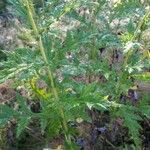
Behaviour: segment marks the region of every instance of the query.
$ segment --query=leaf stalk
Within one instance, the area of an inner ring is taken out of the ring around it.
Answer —
[[[34,8],[35,7],[31,8],[32,5],[33,7],[33,5],[32,1],[26,0],[25,0],[26,4],[27,11],[30,23],[31,23],[31,26],[35,35],[36,36],[39,48],[40,51],[43,59],[47,67],[48,71],[48,77],[50,81],[51,86],[53,91],[54,96],[56,101],[59,101],[59,98],[58,93],[55,86],[53,76],[53,72],[52,74],[51,68],[48,62],[48,59],[47,59],[43,44],[41,35],[40,34],[38,30],[38,28],[34,20],[33,14]],[[65,131],[65,137],[67,142],[70,147],[71,150],[73,150],[72,145],[71,138],[68,132],[69,132],[66,119],[64,112],[62,107],[61,106],[57,109],[59,109],[60,114],[62,118],[62,124]]]

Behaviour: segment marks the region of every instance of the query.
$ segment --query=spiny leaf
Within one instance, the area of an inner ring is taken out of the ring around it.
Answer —
[[[18,139],[19,137],[24,130],[27,126],[29,123],[29,121],[32,119],[29,117],[23,117],[19,119],[18,120],[17,124],[17,128],[16,135]]]
[[[129,129],[129,133],[132,137],[137,148],[138,149],[139,149],[141,144],[140,133],[139,133],[142,128],[141,127],[139,123],[140,119],[141,121],[142,119],[136,112],[134,108],[135,107],[124,106],[122,107],[120,107],[118,113],[117,111],[118,116],[122,117],[124,119],[124,123],[125,127],[127,127]]]
[[[19,113],[14,110],[8,106],[6,105],[2,105],[1,103],[0,108],[0,125],[3,126],[7,123],[8,123],[8,121],[14,118],[19,116]]]

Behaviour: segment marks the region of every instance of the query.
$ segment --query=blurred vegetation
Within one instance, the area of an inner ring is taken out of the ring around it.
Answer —
[[[6,9],[6,5],[7,7],[8,1],[6,0],[0,0],[0,14],[4,12]],[[36,8],[42,7],[44,5],[44,1],[46,0],[33,0],[33,2]]]
[[[33,0],[33,2],[36,8],[42,7],[44,5],[44,1],[46,0]]]
[[[7,1],[8,0],[0,0],[0,13],[1,13],[6,9]]]
[[[6,60],[6,54],[2,51],[0,49],[0,61],[5,60]]]

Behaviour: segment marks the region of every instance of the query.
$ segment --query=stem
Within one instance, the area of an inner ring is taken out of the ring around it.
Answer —
[[[132,40],[134,40],[138,38],[138,35],[137,35],[139,31],[139,29],[140,31],[145,22],[148,17],[149,19],[150,14],[150,10],[148,10],[145,14],[144,16],[139,23],[133,37]],[[141,32],[142,32],[142,31],[141,30]],[[141,33],[140,34],[141,36]]]
[[[96,46],[96,39],[97,41],[96,37],[93,37],[93,39],[91,49],[91,59],[93,60],[97,60],[98,58],[98,50]],[[93,16],[91,21],[92,27],[91,29],[94,34],[96,27],[96,14],[98,13],[98,9],[94,10],[93,11]],[[97,8],[99,8],[98,6]]]
[[[149,19],[150,14],[150,10],[148,10],[145,14],[144,16],[139,23],[134,33],[134,35],[131,41],[135,41],[136,40],[140,37],[141,33],[140,34],[139,36],[138,33],[141,29],[145,22],[148,17]],[[132,54],[132,51],[129,51],[127,54],[123,64],[124,68],[127,66],[127,62],[129,58]],[[142,32],[142,31],[141,30],[141,32]]]
[[[25,0],[28,14],[31,25],[34,33],[37,39],[38,44],[39,48],[40,51],[44,61],[47,67],[48,71],[48,77],[50,81],[50,84],[52,88],[54,95],[56,101],[59,101],[59,97],[57,91],[55,87],[53,76],[50,65],[49,66],[48,60],[46,56],[46,55],[43,44],[41,35],[40,35],[36,24],[34,20],[32,10],[30,5],[34,5],[32,4],[32,0],[30,4],[29,0]],[[63,108],[61,106],[57,109],[59,109],[60,114],[62,118],[62,122],[65,132],[65,137],[68,144],[69,145],[70,145],[71,150],[73,150],[71,142],[70,134],[69,136],[68,131],[69,131],[68,128],[67,123],[64,113]],[[33,9],[34,11],[34,6]]]

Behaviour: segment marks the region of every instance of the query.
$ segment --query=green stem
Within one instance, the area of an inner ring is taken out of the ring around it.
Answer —
[[[139,23],[133,37],[132,40],[136,40],[138,37],[138,35],[139,29],[140,31],[142,27],[145,23],[147,18],[149,18],[150,14],[150,10],[148,10],[145,14],[144,16]]]
[[[40,51],[43,59],[46,65],[47,67],[48,65],[48,77],[50,81],[50,82],[54,95],[56,101],[59,101],[59,97],[57,91],[55,87],[53,76],[50,65],[49,66],[48,60],[46,56],[46,55],[43,44],[41,35],[40,35],[36,24],[34,20],[32,11],[31,6],[33,5],[31,0],[31,4],[29,1],[29,0],[25,0],[27,9],[28,15],[33,31],[35,35],[38,40],[37,40],[39,48]],[[72,144],[71,143],[71,139],[69,134],[68,133],[68,128],[67,123],[64,112],[62,107],[61,106],[57,109],[59,109],[60,114],[62,118],[62,122],[65,132],[65,137],[67,142],[70,146],[70,148]],[[72,150],[74,149],[72,148],[71,148]],[[34,11],[34,8],[33,9]]]
[[[138,39],[139,36],[138,33],[140,31],[146,20],[146,19],[150,17],[150,10],[148,10],[145,14],[144,16],[139,23],[137,27],[135,33],[134,31],[134,35],[131,41],[136,41],[134,40]],[[132,51],[129,51],[127,54],[123,64],[124,69],[127,65],[127,63],[129,58],[132,54]],[[140,34],[141,34],[141,33],[140,32]]]

